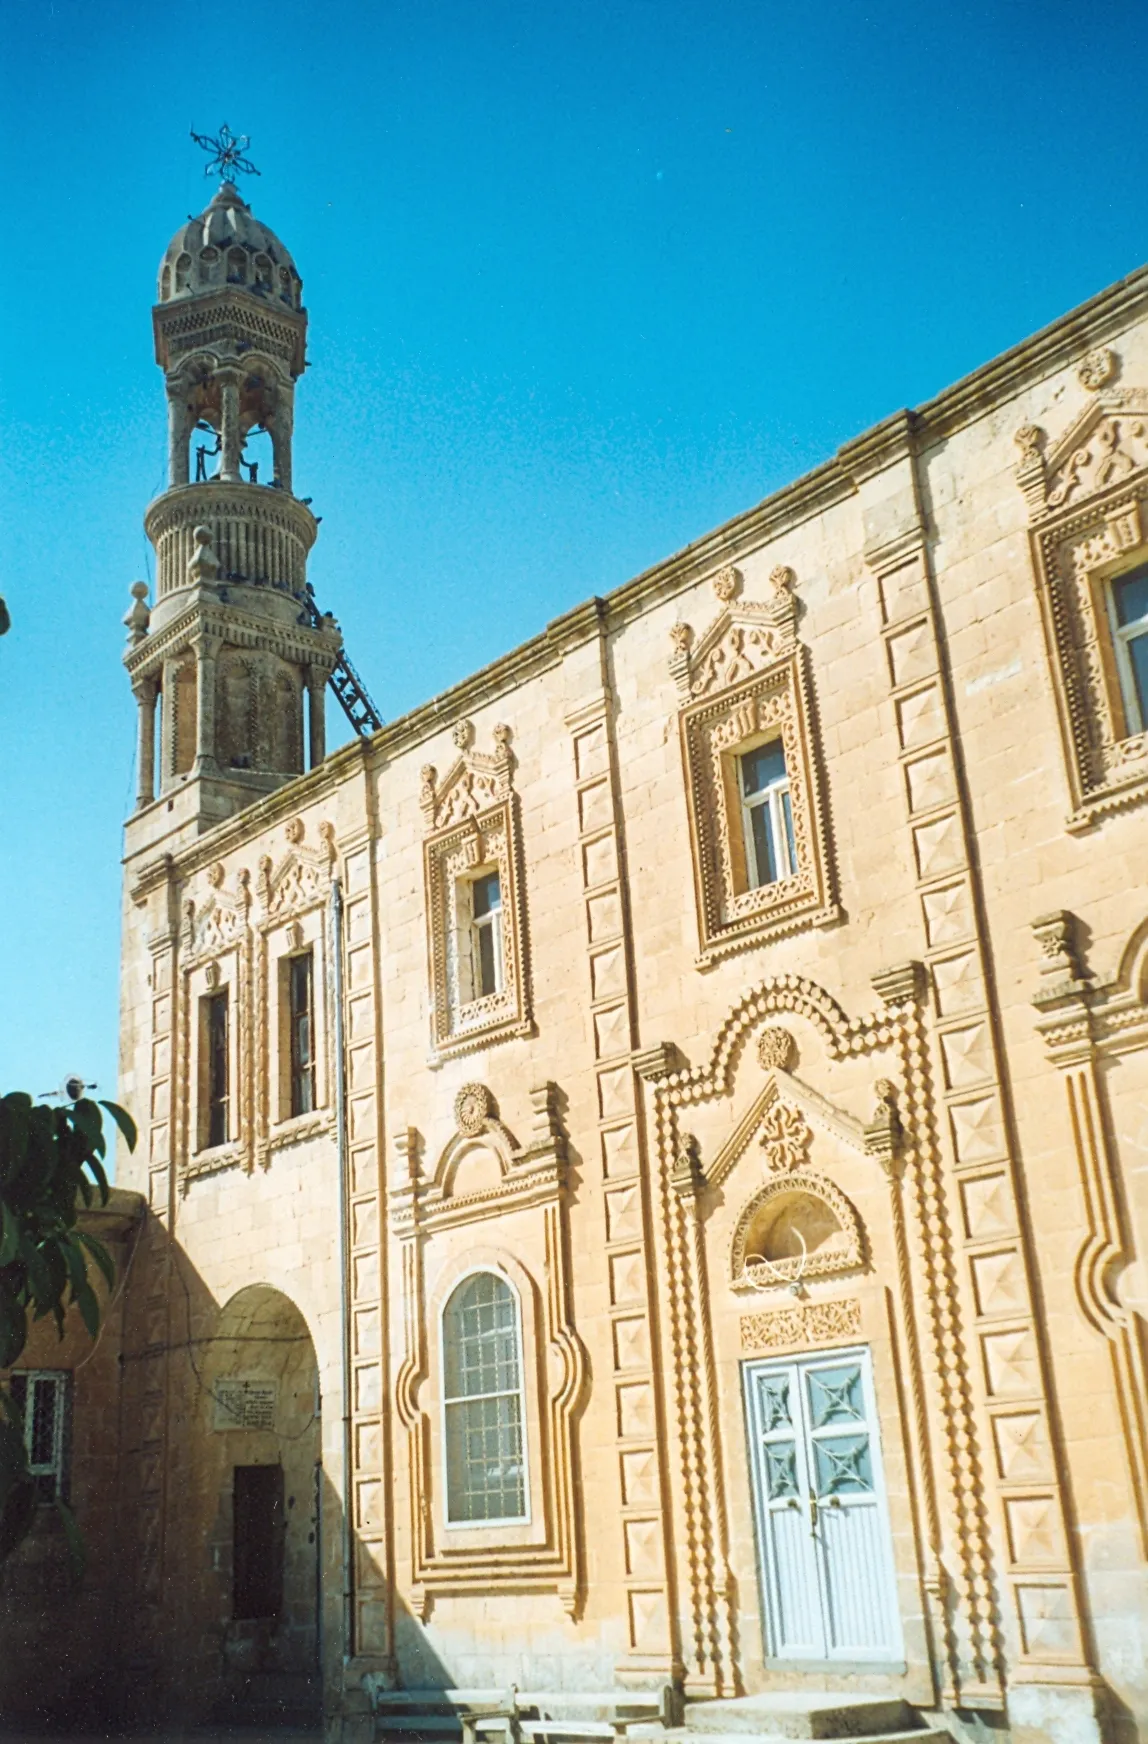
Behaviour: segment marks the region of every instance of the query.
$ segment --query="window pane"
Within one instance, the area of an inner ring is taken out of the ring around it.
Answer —
[[[776,881],[778,875],[768,803],[760,803],[752,808],[751,817],[756,875],[755,883],[759,886]]]
[[[759,747],[743,755],[740,759],[744,794],[748,797],[785,778],[786,772],[784,753],[781,741]]]
[[[520,1386],[516,1305],[510,1286],[493,1274],[481,1273],[465,1281],[453,1295],[444,1317],[446,1398],[455,1399],[516,1390]]]
[[[1114,593],[1118,622],[1122,626],[1135,622],[1148,615],[1148,565],[1122,578],[1114,584]]]
[[[500,907],[501,896],[499,874],[495,872],[481,877],[473,883],[473,911],[476,919],[492,912]]]
[[[312,1112],[314,1103],[314,1088],[311,1010],[312,955],[308,954],[290,959],[289,972],[291,1066],[291,1115],[296,1116]]]
[[[210,997],[207,1004],[208,1092],[208,1122],[207,1143],[209,1147],[225,1143],[228,1137],[227,1107],[228,1087],[228,993],[222,992]]]
[[[448,1404],[446,1422],[449,1517],[454,1522],[522,1518],[525,1512],[525,1485],[520,1398],[517,1392],[499,1397]]]
[[[1128,648],[1140,712],[1142,727],[1148,727],[1148,633],[1130,638]]]
[[[486,924],[478,929],[479,977],[478,995],[484,997],[496,993],[498,989],[495,952],[496,941],[493,924]]]

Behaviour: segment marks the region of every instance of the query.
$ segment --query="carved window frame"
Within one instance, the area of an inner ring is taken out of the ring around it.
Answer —
[[[831,924],[840,917],[832,886],[831,857],[823,783],[813,735],[814,708],[807,650],[797,642],[792,570],[778,567],[771,577],[775,597],[768,603],[736,603],[742,580],[737,570],[722,570],[714,584],[724,608],[695,646],[688,625],[673,626],[675,655],[670,664],[682,698],[679,719],[699,931],[699,968],[731,953],[808,926]],[[792,809],[796,870],[771,884],[751,886],[746,858],[739,759],[754,747],[781,739]]]
[[[432,1059],[442,1059],[532,1032],[528,973],[524,870],[518,802],[512,787],[513,758],[509,748],[510,729],[496,725],[494,753],[474,752],[472,724],[463,721],[456,726],[453,739],[461,754],[440,783],[433,765],[423,768],[420,800],[428,833],[424,842],[424,866]],[[501,984],[495,993],[463,1001],[459,956],[463,934],[471,929],[465,910],[470,887],[483,871],[498,871],[501,901]]]
[[[1148,731],[1132,731],[1119,667],[1112,605],[1113,583],[1148,560],[1148,390],[1110,388],[1117,366],[1114,354],[1105,349],[1088,355],[1077,371],[1083,384],[1099,389],[1064,435],[1047,452],[1044,430],[1027,425],[1015,435],[1021,454],[1016,477],[1028,503],[1032,557],[1071,796],[1067,829],[1074,833],[1092,828],[1102,816],[1148,799]]]
[[[395,1407],[406,1434],[411,1513],[411,1596],[416,1612],[425,1621],[436,1595],[556,1592],[569,1616],[577,1617],[585,1596],[584,1541],[577,1426],[589,1382],[589,1359],[574,1324],[566,1178],[566,1140],[556,1113],[557,1086],[549,1082],[530,1091],[534,1131],[521,1146],[497,1116],[491,1092],[482,1084],[465,1084],[454,1101],[456,1130],[430,1170],[420,1168],[420,1136],[410,1127],[396,1138],[399,1171],[392,1184],[391,1223],[400,1254],[405,1348],[395,1381]],[[529,1517],[526,1521],[456,1524],[447,1522],[441,1312],[462,1278],[482,1269],[498,1273],[517,1290],[520,1306]],[[459,1166],[479,1146],[498,1160],[498,1182],[463,1195],[453,1192]]]

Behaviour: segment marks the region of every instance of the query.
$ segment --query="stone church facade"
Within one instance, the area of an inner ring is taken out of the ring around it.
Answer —
[[[138,584],[125,659],[140,711],[140,799],[126,830],[120,1099],[140,1117],[141,1145],[118,1169],[148,1205],[123,1302],[118,1461],[125,1566],[112,1653],[145,1668],[158,1704],[222,1699],[237,1678],[323,1672],[328,1714],[369,1736],[371,1694],[397,1684],[597,1690],[671,1682],[687,1697],[852,1687],[1032,1739],[1131,1739],[1148,1728],[1148,1389],[1142,1319],[1148,1299],[1148,897],[1148,271],[1130,277],[920,408],[876,425],[815,471],[404,717],[325,755],[323,696],[344,667],[339,629],[305,589],[316,521],[292,492],[289,451],[307,321],[292,259],[228,185],[166,252],[154,325],[171,417],[171,485],[146,512],[158,562],[154,599]],[[252,482],[242,449],[257,425],[273,436],[275,479]],[[203,421],[218,433],[217,476],[192,479],[188,454]]]

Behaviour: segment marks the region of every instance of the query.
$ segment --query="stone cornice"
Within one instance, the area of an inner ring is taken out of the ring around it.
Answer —
[[[205,635],[233,647],[268,650],[305,664],[317,661],[333,668],[343,642],[340,630],[320,630],[301,625],[286,625],[272,618],[243,614],[232,603],[206,599],[204,589],[192,590],[187,608],[163,629],[144,638],[125,653],[124,662],[133,680],[155,670],[167,656],[184,649],[193,634]]]

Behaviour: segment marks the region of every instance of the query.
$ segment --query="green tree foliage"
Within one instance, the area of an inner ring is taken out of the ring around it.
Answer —
[[[114,1265],[103,1244],[79,1226],[78,1218],[97,1193],[106,1204],[109,1190],[104,1167],[106,1148],[101,1107],[109,1113],[133,1150],[137,1133],[131,1117],[114,1103],[82,1099],[60,1108],[36,1103],[26,1093],[14,1092],[0,1098],[0,1369],[9,1368],[19,1359],[27,1341],[29,1322],[52,1314],[62,1338],[67,1308],[74,1304],[93,1339],[99,1331],[100,1305],[88,1277],[89,1258],[112,1287]],[[28,1533],[35,1507],[35,1487],[27,1464],[22,1417],[7,1389],[0,1389],[0,1562]],[[71,1516],[59,1502],[70,1544],[79,1545]]]

